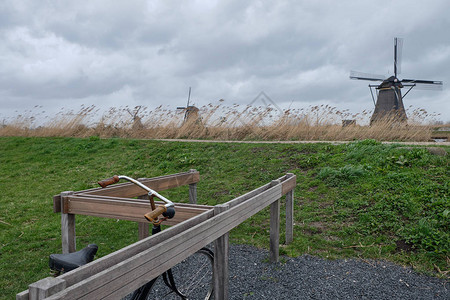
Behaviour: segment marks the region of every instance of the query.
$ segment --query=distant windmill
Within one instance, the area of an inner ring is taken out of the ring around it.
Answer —
[[[141,121],[141,118],[138,114],[142,107],[143,106],[136,106],[132,113],[127,107],[127,112],[132,116],[133,120],[132,129],[135,130],[143,129],[144,127],[144,126]],[[145,111],[145,108],[144,109]]]
[[[351,79],[372,81],[381,81],[382,83],[378,85],[369,85],[372,97],[375,105],[375,109],[369,124],[387,118],[394,118],[400,122],[406,122],[407,118],[403,102],[404,97],[409,93],[413,87],[428,89],[442,89],[443,81],[437,81],[409,79],[398,80],[397,75],[401,73],[401,58],[403,39],[398,38],[394,38],[394,75],[387,78],[383,76],[351,71],[350,76]],[[377,100],[375,104],[372,88],[376,88],[377,92]],[[409,87],[408,91],[402,96],[401,91],[402,87]]]
[[[199,114],[199,110],[197,107],[190,105],[191,87],[189,87],[189,92],[188,96],[187,105],[186,107],[177,107],[177,109],[184,110],[185,112],[183,122],[192,122],[190,121],[199,122],[200,120]]]

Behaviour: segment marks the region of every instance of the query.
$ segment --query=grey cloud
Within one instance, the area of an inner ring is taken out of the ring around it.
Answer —
[[[0,36],[4,42],[0,47],[0,107],[12,107],[12,103],[51,103],[92,102],[84,104],[121,103],[140,103],[152,107],[164,104],[176,106],[184,103],[188,87],[192,86],[195,103],[201,105],[223,98],[229,103],[247,104],[262,90],[279,103],[301,106],[306,103],[331,103],[336,106],[345,105],[352,109],[373,108],[366,82],[348,80],[349,70],[388,75],[393,65],[393,36],[404,37],[403,62],[403,77],[441,80],[450,84],[450,44],[446,32],[450,22],[446,15],[450,5],[446,0],[435,0],[412,5],[409,1],[396,1],[387,5],[381,1],[278,1],[271,3],[256,1],[193,1],[114,1],[82,3],[70,1],[47,2],[19,1],[0,4]],[[440,109],[450,120],[450,108],[446,101],[448,93],[444,92],[419,92],[409,95],[406,104],[421,105],[430,110]],[[122,100],[117,97],[129,97]]]

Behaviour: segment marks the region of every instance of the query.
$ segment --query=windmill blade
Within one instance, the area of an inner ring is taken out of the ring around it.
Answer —
[[[189,104],[190,100],[191,92],[191,87],[189,87],[189,91],[188,95],[187,106],[185,107],[189,107],[189,106],[190,102]]]
[[[404,86],[410,86],[414,85],[416,89],[427,90],[442,90],[443,86],[443,82],[441,81],[422,80],[410,79],[404,79],[401,81]]]
[[[425,84],[430,84],[443,86],[443,82],[441,81],[423,80],[411,79],[404,79],[400,81],[403,83],[408,83]]]
[[[405,87],[412,86],[414,86],[415,89],[424,90],[433,90],[440,91],[444,88],[443,87],[442,85],[426,84],[422,84],[418,83],[420,84],[404,84]]]
[[[382,75],[378,75],[374,74],[364,73],[355,71],[351,71],[350,74],[350,79],[359,80],[378,81],[384,81],[386,77]]]
[[[394,74],[396,78],[398,73],[399,75],[401,72],[402,51],[403,45],[403,39],[401,38],[394,38]]]

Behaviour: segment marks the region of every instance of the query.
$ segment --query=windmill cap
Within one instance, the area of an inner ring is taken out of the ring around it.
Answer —
[[[398,88],[403,88],[403,86],[399,79],[398,78],[394,76],[391,76],[383,81],[378,87],[378,89],[385,88],[389,88],[393,86],[400,87]]]

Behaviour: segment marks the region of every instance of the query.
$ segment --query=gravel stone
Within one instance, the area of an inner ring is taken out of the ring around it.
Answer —
[[[419,274],[410,268],[401,266],[382,260],[342,259],[338,260],[327,260],[309,255],[304,255],[294,258],[282,257],[281,262],[273,264],[268,262],[269,253],[268,251],[245,245],[230,245],[229,273],[230,273],[229,289],[230,299],[445,299],[450,300],[449,281]]]

